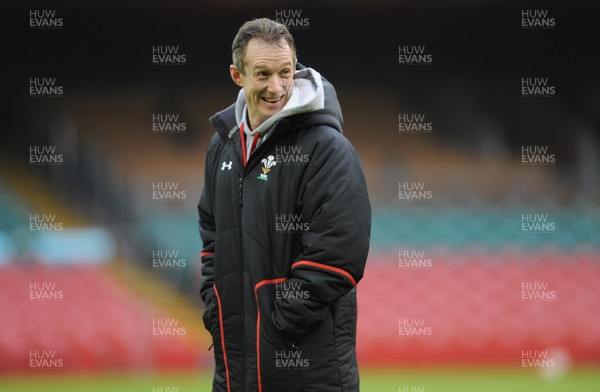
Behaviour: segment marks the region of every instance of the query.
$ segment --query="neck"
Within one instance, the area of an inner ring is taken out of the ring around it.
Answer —
[[[266,118],[261,121],[252,116],[248,108],[247,103],[245,109],[246,113],[246,117],[245,118],[247,126],[249,127],[248,132],[251,132],[259,128],[268,118]]]
[[[248,112],[247,118],[247,122],[250,127],[250,129],[251,131],[256,129],[265,122],[266,119],[262,121],[258,121],[255,117],[254,119]]]

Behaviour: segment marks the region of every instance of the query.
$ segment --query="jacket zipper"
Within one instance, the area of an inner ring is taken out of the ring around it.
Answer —
[[[238,156],[242,164],[242,170],[239,176],[239,203],[240,225],[240,231],[241,235],[240,242],[240,248],[242,259],[242,295],[241,297],[243,313],[246,309],[245,302],[246,298],[244,292],[245,266],[246,258],[244,248],[243,225],[243,185],[246,163],[244,160],[245,153],[242,151],[238,151]],[[244,316],[242,319],[242,342],[243,358],[247,359],[246,338],[246,320]],[[247,381],[246,360],[244,360],[243,381],[242,390],[246,390]],[[245,138],[240,133],[240,147],[245,149]]]
[[[241,175],[239,178],[239,204],[240,210],[243,206],[243,178]],[[241,220],[240,218],[240,222],[241,224]]]
[[[246,308],[245,301],[246,297],[244,292],[245,288],[244,279],[245,281],[245,268],[246,258],[244,248],[243,223],[243,170],[242,169],[242,174],[239,178],[239,194],[240,228],[241,239],[240,243],[242,259],[242,310],[244,313]],[[244,372],[242,390],[246,390],[247,381],[246,360],[247,356],[246,347],[246,318],[242,317],[243,328],[242,332],[243,348],[244,368]]]
[[[245,273],[246,257],[244,249],[243,225],[243,183],[244,179],[247,175],[247,165],[250,161],[251,157],[247,157],[247,162],[244,161],[244,152],[240,151],[238,155],[242,162],[242,173],[239,177],[239,200],[240,222],[240,226],[241,240],[240,244],[242,257],[242,279],[245,279]],[[246,343],[245,318],[244,316],[243,333],[242,337],[243,341],[243,350],[244,358],[247,358]],[[247,383],[247,372],[245,371],[246,363],[244,362],[243,388],[245,390]],[[240,136],[240,146],[245,152],[246,145],[245,134],[244,137]],[[242,295],[242,308],[244,312],[246,308],[245,303],[246,299],[245,295]],[[279,122],[278,120],[273,126],[270,132],[274,132]],[[258,147],[262,147],[262,145],[257,147],[254,153],[255,155]],[[269,140],[272,136],[272,133],[269,138]],[[244,285],[242,289],[245,289]],[[256,306],[258,306],[257,302]]]

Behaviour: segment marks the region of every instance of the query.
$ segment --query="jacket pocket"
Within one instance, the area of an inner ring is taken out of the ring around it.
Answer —
[[[202,318],[205,329],[213,335],[218,327],[218,311],[217,306],[215,303],[215,297],[213,294],[210,298],[209,302],[205,304],[205,307]]]
[[[214,294],[209,302],[206,306],[203,316],[203,320],[205,327],[210,333],[212,337],[215,363],[215,369],[213,383],[213,391],[227,391],[231,390],[229,369],[227,357],[227,347],[226,343],[221,302],[219,292],[215,284],[214,287]]]
[[[278,329],[273,322],[272,314],[276,296],[276,291],[277,285],[281,284],[288,278],[278,278],[280,279],[266,280],[259,283],[255,286],[255,292],[257,311],[257,334],[259,338],[269,345],[274,346],[278,346],[282,348],[292,348],[297,344],[280,331]]]
[[[278,330],[272,320],[272,311],[275,299],[276,285],[282,283],[286,278],[261,281],[255,286],[255,296],[257,309],[256,338],[257,368],[259,388],[264,392],[277,391],[286,391],[293,392],[302,390],[301,376],[299,371],[304,362],[301,351],[296,344]]]

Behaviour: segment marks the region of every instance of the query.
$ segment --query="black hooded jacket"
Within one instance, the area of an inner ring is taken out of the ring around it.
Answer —
[[[203,320],[213,339],[215,360],[213,391],[237,392],[242,391],[277,392],[287,391],[344,392],[360,390],[355,348],[356,336],[356,285],[363,275],[369,245],[371,213],[364,176],[359,157],[350,143],[342,134],[342,116],[334,87],[323,78],[324,108],[279,119],[271,128],[269,137],[255,149],[244,166],[242,149],[244,134],[240,133],[235,114],[235,104],[214,115],[210,120],[217,132],[211,140],[206,158],[205,184],[198,208],[201,237],[203,241],[201,296],[206,305]]]

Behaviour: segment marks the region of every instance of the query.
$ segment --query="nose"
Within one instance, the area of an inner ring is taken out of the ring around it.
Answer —
[[[275,94],[279,94],[282,92],[283,88],[282,79],[278,76],[280,75],[273,75],[269,80],[268,86],[267,87],[267,91],[270,93]]]

